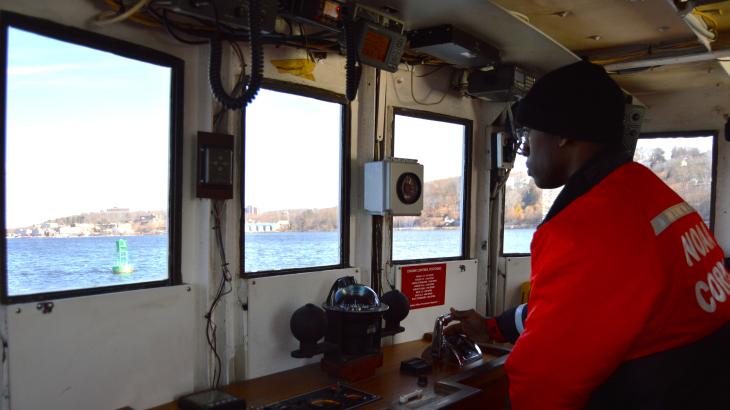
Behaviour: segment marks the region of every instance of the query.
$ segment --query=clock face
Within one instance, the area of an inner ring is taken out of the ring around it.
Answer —
[[[408,205],[415,203],[421,197],[422,191],[422,184],[420,178],[414,173],[407,172],[401,175],[398,179],[396,185],[396,193],[401,202]]]

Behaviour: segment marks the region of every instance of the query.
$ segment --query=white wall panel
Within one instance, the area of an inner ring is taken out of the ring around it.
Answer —
[[[144,408],[170,401],[181,394],[193,391],[193,369],[195,322],[190,319],[194,316],[194,296],[189,286],[183,285],[57,300],[51,313],[44,314],[31,303],[10,306],[7,311],[11,409],[115,409],[125,406]]]
[[[476,308],[477,270],[477,260],[466,260],[464,261],[452,261],[446,262],[446,282],[445,301],[443,305],[411,310],[405,320],[401,322],[401,326],[405,327],[405,332],[393,336],[393,343],[401,343],[421,339],[424,333],[432,331],[437,317],[448,312],[450,307],[460,310]],[[396,288],[401,289],[402,283],[401,268],[405,266],[413,266],[413,264],[395,267]],[[465,267],[462,272],[461,266]]]
[[[207,385],[207,359],[202,313],[206,307],[205,292],[209,275],[208,261],[210,208],[207,203],[194,198],[195,144],[197,129],[210,129],[212,107],[207,79],[207,48],[184,45],[173,40],[164,30],[148,29],[136,24],[127,22],[100,27],[90,24],[91,19],[107,7],[101,3],[84,0],[34,0],[2,0],[1,9],[45,19],[133,42],[174,55],[185,60],[185,98],[183,122],[183,172],[182,275],[185,282],[194,284],[190,293],[186,291],[184,298],[174,302],[169,292],[188,287],[136,291],[57,301],[54,313],[33,321],[27,319],[37,312],[33,303],[19,315],[15,313],[16,306],[8,307],[8,337],[13,346],[9,348],[11,407],[19,409],[54,408],[93,409],[115,409],[127,404],[137,408],[163,403],[194,389],[192,381],[195,374],[197,388]],[[73,388],[60,395],[54,391],[56,380]],[[78,331],[76,336],[68,330],[55,332],[58,322]],[[180,345],[159,347],[162,339]],[[35,348],[34,355],[27,360],[23,355]],[[80,312],[76,316],[63,313],[68,309]],[[98,318],[102,323],[85,320],[91,317]],[[59,369],[63,362],[68,366],[62,373]],[[85,394],[84,405],[78,404]],[[47,344],[50,350],[40,350]]]
[[[325,300],[334,281],[341,276],[354,276],[356,281],[360,282],[360,274],[358,269],[338,269],[332,270],[248,279],[248,330],[246,370],[247,379],[259,377],[320,361],[321,355],[310,359],[302,359],[292,358],[290,353],[299,348],[299,343],[290,331],[290,318],[294,311],[307,303],[312,303],[320,307]]]
[[[505,275],[503,284],[503,288],[499,290],[499,294],[501,294],[501,298],[498,298],[498,306],[500,306],[502,311],[520,305],[521,284],[530,280],[531,268],[531,256],[521,256],[519,257],[507,257],[501,258],[500,269]]]

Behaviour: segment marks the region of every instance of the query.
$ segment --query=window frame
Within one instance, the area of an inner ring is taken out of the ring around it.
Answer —
[[[714,235],[716,204],[717,165],[718,157],[718,131],[714,130],[700,130],[698,131],[682,131],[660,132],[641,133],[637,140],[644,139],[675,138],[685,138],[708,137],[712,137],[711,183],[710,186],[711,191],[710,196],[710,230]],[[634,154],[636,152],[632,152],[632,159]],[[633,147],[635,151],[636,146]]]
[[[0,302],[5,305],[10,304],[75,297],[175,285],[182,284],[181,263],[182,179],[182,148],[184,81],[184,61],[170,54],[120,39],[38,18],[0,10],[0,77],[0,98],[7,103],[7,68],[8,32],[10,27],[65,42],[90,48],[147,63],[167,67],[171,69],[170,92],[170,105],[168,205],[168,276],[166,280],[105,286],[13,296],[8,295],[7,248],[7,237],[0,241],[0,277],[2,289],[0,296]],[[0,157],[4,160],[6,156],[6,110],[0,110]],[[5,207],[6,193],[6,182],[4,176],[0,181],[0,201]],[[0,226],[6,229],[5,212],[0,212]]]
[[[463,163],[462,210],[462,223],[461,254],[457,256],[412,259],[392,260],[393,266],[400,266],[435,262],[469,260],[470,248],[471,220],[471,180],[473,140],[473,120],[449,115],[414,109],[394,106],[392,110],[391,123],[391,131],[390,152],[394,154],[395,150],[395,119],[396,115],[406,116],[414,118],[464,125],[464,145],[463,150],[464,158]],[[390,255],[393,256],[393,223],[389,225],[390,249]]]
[[[241,190],[240,203],[241,214],[239,224],[239,237],[240,261],[239,277],[246,279],[337,269],[351,268],[349,259],[350,249],[350,190],[351,168],[351,109],[349,103],[344,95],[319,88],[272,79],[264,79],[261,88],[268,90],[300,96],[342,105],[340,120],[341,133],[340,140],[340,213],[339,217],[340,249],[339,255],[340,259],[339,264],[249,272],[245,272],[245,196],[246,144],[246,108],[243,109],[241,117],[241,130],[242,140],[241,149],[242,164],[239,176]]]
[[[500,257],[527,257],[531,256],[531,252],[514,252],[504,253],[504,243],[505,223],[504,221],[506,212],[505,208],[506,204],[506,185],[503,188],[504,194],[502,196],[501,203],[502,217],[500,229]],[[492,170],[493,173],[496,170]]]
[[[502,187],[501,204],[501,219],[500,232],[499,253],[500,257],[511,258],[530,257],[532,252],[513,252],[505,253],[504,250],[505,217],[506,213],[506,180],[504,186]],[[497,151],[496,145],[497,141],[497,138],[492,138],[492,143],[491,152],[496,153]],[[497,168],[493,168],[489,171],[493,174],[497,172]],[[492,163],[496,165],[496,161],[493,156]]]

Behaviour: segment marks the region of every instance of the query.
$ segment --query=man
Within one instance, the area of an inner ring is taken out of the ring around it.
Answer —
[[[511,310],[498,317],[485,319],[473,311],[451,311],[462,322],[448,332],[461,331],[475,339],[516,342],[505,366],[510,385],[510,399],[513,410],[594,409],[730,409],[730,277],[723,264],[724,253],[697,213],[648,169],[632,161],[621,144],[624,106],[624,94],[600,66],[580,61],[551,72],[538,81],[519,105],[515,120],[529,130],[526,147],[528,172],[540,189],[565,186],[534,235],[531,245],[532,265],[530,303]]]

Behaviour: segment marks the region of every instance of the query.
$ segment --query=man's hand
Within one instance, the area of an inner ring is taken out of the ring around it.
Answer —
[[[461,322],[447,327],[444,331],[446,335],[461,333],[463,333],[475,342],[489,342],[490,340],[487,328],[486,319],[482,316],[472,309],[463,311],[459,311],[452,308],[450,310],[453,319]]]

